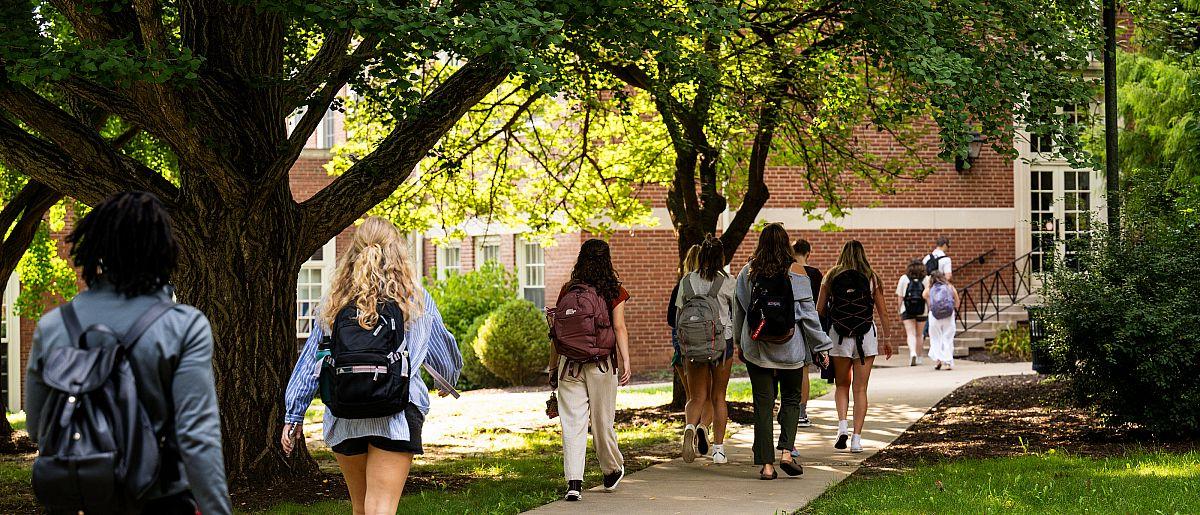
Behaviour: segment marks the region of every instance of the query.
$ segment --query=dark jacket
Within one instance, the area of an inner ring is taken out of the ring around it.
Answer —
[[[160,484],[151,489],[148,498],[153,499],[191,490],[205,515],[222,515],[232,513],[223,462],[219,416],[211,364],[213,349],[211,329],[207,318],[196,308],[180,304],[164,315],[146,331],[132,350],[130,362],[138,382],[139,396],[157,434],[174,439],[181,456],[176,471],[160,471]],[[127,331],[136,319],[156,302],[169,297],[165,290],[156,294],[127,298],[105,282],[77,295],[73,302],[83,328],[101,321],[119,334]],[[27,427],[31,438],[38,441],[41,411],[49,389],[43,382],[41,357],[52,347],[71,344],[59,310],[55,309],[45,314],[37,324],[27,369],[26,394]],[[164,434],[165,422],[174,417],[174,433]]]

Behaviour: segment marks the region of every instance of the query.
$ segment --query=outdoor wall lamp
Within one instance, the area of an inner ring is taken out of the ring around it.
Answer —
[[[985,141],[980,132],[974,131],[971,134],[971,139],[968,145],[968,150],[966,160],[959,156],[955,156],[955,170],[960,173],[963,173],[972,167],[980,155]]]

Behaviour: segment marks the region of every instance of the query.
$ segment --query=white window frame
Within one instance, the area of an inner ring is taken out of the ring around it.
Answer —
[[[444,279],[448,276],[450,271],[458,274],[462,272],[462,264],[461,243],[456,243],[441,244],[437,247],[436,258],[436,265],[437,277],[439,280]],[[449,260],[449,251],[454,250],[456,254],[455,264],[451,266],[448,262]]]
[[[327,109],[317,127],[316,132],[316,148],[321,149],[329,149],[333,147],[336,141],[335,124],[336,111],[331,109]]]
[[[19,274],[15,271],[10,275],[3,291],[3,315],[6,326],[5,343],[7,353],[8,397],[5,401],[8,410],[14,413],[23,409],[21,346],[21,329],[20,318],[17,314],[15,304],[20,292],[20,283]]]
[[[301,315],[301,307],[302,303],[310,302],[319,303],[329,291],[332,277],[336,268],[336,237],[327,242],[322,248],[322,260],[316,260],[310,259],[301,265],[301,270],[316,270],[321,272],[320,295],[315,299],[301,299],[297,290],[296,309],[296,320],[297,338],[306,338],[310,337],[310,332],[301,331],[300,325],[302,320],[311,320],[310,328],[317,323],[315,316],[315,310],[310,310],[308,315]],[[297,288],[299,289],[299,282]]]
[[[546,266],[545,249],[539,243],[530,241],[520,237],[519,236],[516,240],[517,273],[518,277],[518,290],[517,294],[518,298],[527,299],[526,294],[526,289],[541,289],[543,292],[543,304],[546,298],[545,292],[546,288],[545,280],[546,278]],[[529,267],[537,267],[541,269],[541,284],[529,284],[528,271]],[[541,252],[541,263],[529,263],[527,252],[527,248],[536,246]]]
[[[495,248],[495,257],[492,259],[498,263],[502,263],[501,254],[501,242],[499,236],[479,236],[474,238],[474,261],[475,269],[482,269],[487,260],[485,257],[485,248],[490,247]]]

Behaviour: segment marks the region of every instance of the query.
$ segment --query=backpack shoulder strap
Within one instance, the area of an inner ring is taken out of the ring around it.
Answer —
[[[726,277],[723,273],[718,273],[707,293],[706,296],[713,297],[718,297]]]
[[[67,302],[60,307],[60,313],[63,319],[64,324],[68,332],[68,335],[72,345],[77,345],[83,332],[82,327],[72,302]]]
[[[127,350],[133,347],[144,333],[163,315],[175,307],[176,303],[169,300],[163,299],[153,305],[144,312],[134,323],[121,339],[121,343]]]
[[[695,292],[690,279],[691,273],[684,275],[681,279],[681,290],[683,302],[687,302],[691,297],[695,296]]]

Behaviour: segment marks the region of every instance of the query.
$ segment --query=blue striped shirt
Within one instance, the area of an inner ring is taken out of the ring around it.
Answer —
[[[407,324],[404,338],[409,348],[411,373],[409,403],[427,415],[430,404],[429,390],[418,374],[422,364],[427,362],[451,384],[456,383],[462,366],[462,359],[455,339],[447,330],[432,298],[423,288],[416,293],[424,296],[424,314]],[[285,395],[285,423],[301,423],[318,387],[319,363],[315,353],[324,333],[324,328],[315,326],[306,342],[289,380]],[[385,417],[362,419],[338,419],[325,407],[323,432],[325,441],[331,447],[347,439],[369,436],[379,436],[395,440],[410,440],[409,428],[404,412]]]

